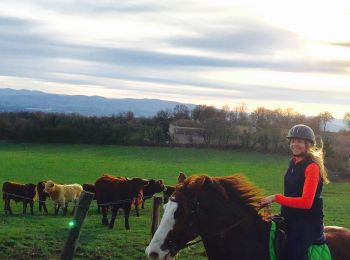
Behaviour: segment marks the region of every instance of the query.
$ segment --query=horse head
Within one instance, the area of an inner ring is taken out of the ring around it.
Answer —
[[[221,177],[212,178],[206,175],[195,175],[186,179],[183,183],[179,183],[165,208],[164,214],[160,224],[154,236],[149,245],[146,249],[146,253],[150,258],[159,260],[170,259],[176,255],[181,249],[188,246],[193,239],[199,235],[203,238],[211,236],[219,236],[224,237],[224,233],[227,228],[234,227],[241,223],[241,219],[246,217],[245,213],[240,205],[243,204],[249,209],[253,208],[252,203],[258,201],[257,196],[246,182],[242,184],[240,175],[233,177]]]

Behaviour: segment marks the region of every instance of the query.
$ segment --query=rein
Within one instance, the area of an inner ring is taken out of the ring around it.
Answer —
[[[202,235],[202,238],[195,241],[190,242],[186,243],[184,247],[182,248],[186,248],[199,243],[203,241],[204,238],[211,238],[216,236],[225,234],[227,232],[235,227],[240,225],[243,221],[244,220],[240,220],[235,223],[231,225],[226,229],[222,231],[220,231],[212,235],[210,235],[203,237]]]

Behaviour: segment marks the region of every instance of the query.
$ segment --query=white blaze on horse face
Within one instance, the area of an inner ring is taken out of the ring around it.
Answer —
[[[157,260],[158,259],[166,259],[168,256],[170,252],[169,250],[162,250],[161,247],[165,240],[168,234],[173,228],[175,224],[175,220],[174,215],[178,207],[178,203],[173,201],[169,200],[166,206],[163,217],[162,218],[160,224],[151,241],[149,245],[146,249],[145,251],[146,255],[150,257],[152,253],[156,253],[158,256]]]

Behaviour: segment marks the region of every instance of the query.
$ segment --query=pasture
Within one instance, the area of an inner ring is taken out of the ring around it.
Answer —
[[[118,176],[164,179],[166,184],[175,185],[179,170],[185,172],[188,176],[197,173],[206,173],[212,176],[229,175],[233,173],[242,173],[259,186],[265,190],[266,194],[277,193],[282,193],[283,181],[283,175],[289,159],[287,156],[206,149],[118,146],[71,145],[37,144],[0,144],[0,184],[8,180],[24,183],[36,183],[40,180],[51,179],[60,183],[93,183],[103,172]],[[62,217],[62,211],[57,217],[53,216],[53,206],[50,199],[47,203],[50,215],[43,215],[38,212],[38,202],[35,203],[34,217],[27,213],[27,217],[22,215],[22,203],[11,203],[15,216],[5,216],[3,209],[3,200],[0,204],[0,259],[58,259],[68,233],[70,216]],[[130,222],[131,229],[127,231],[124,227],[124,219],[120,210],[113,231],[101,225],[101,216],[97,214],[96,201],[93,201],[82,229],[79,246],[76,252],[76,259],[146,259],[144,252],[150,238],[151,204],[148,199],[140,217],[136,217],[134,209],[131,213]],[[350,183],[332,183],[325,186],[323,194],[325,202],[325,224],[344,226],[350,229]],[[200,244],[180,252],[179,259],[205,259],[204,250]],[[274,205],[274,212],[278,212],[279,207]]]

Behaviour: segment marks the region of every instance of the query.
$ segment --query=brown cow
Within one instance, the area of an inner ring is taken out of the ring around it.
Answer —
[[[143,187],[148,184],[149,181],[138,178],[134,178],[130,179],[123,177],[116,177],[109,175],[105,174],[96,180],[95,185],[97,203],[102,206],[102,215],[103,213],[102,222],[103,225],[108,225],[111,230],[114,226],[115,219],[119,208],[123,208],[124,212],[125,224],[125,229],[130,229],[129,222],[128,220],[133,200],[137,198],[142,191]],[[112,211],[112,215],[110,223],[108,223],[107,212],[107,207],[111,207]]]
[[[145,200],[150,198],[155,194],[164,191],[165,187],[163,182],[164,181],[160,180],[149,179],[149,184],[144,187],[143,190],[143,196],[142,205],[142,209],[144,209],[144,204]]]
[[[5,214],[7,215],[8,213],[12,215],[12,211],[10,205],[10,201],[11,199],[15,201],[16,202],[20,201],[23,202],[23,214],[26,214],[27,205],[29,202],[30,206],[30,210],[32,215],[33,213],[33,208],[34,200],[36,200],[38,193],[37,195],[36,185],[34,184],[21,184],[13,182],[5,182],[2,188]]]
[[[93,184],[83,184],[82,186],[84,191],[87,191],[95,194],[93,200],[96,200],[95,187],[95,185]],[[98,204],[98,213],[100,213],[100,208],[101,208]]]
[[[39,198],[39,212],[42,212],[42,209],[44,209],[44,211],[47,215],[48,211],[46,205],[46,200],[49,196],[49,194],[45,192],[45,185],[46,181],[39,181],[37,184],[37,190]]]

